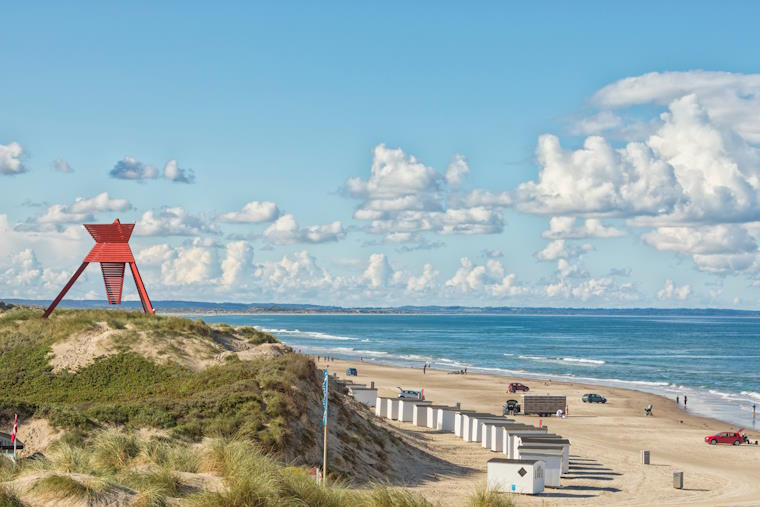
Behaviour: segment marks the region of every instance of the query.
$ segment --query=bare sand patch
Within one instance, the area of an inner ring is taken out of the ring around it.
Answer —
[[[36,453],[45,453],[50,445],[62,436],[63,431],[55,428],[51,426],[47,419],[31,419],[28,421],[21,421],[18,434],[19,440],[25,445],[21,455],[25,457],[30,456]]]

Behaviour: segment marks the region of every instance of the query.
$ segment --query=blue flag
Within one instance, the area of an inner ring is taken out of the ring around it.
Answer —
[[[328,370],[326,369],[324,370],[323,391],[323,426],[326,426],[328,410]]]

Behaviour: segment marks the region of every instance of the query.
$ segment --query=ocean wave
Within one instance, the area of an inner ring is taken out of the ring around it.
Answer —
[[[296,336],[302,338],[310,338],[326,340],[345,341],[356,341],[357,338],[335,335],[314,331],[302,331],[298,329],[287,329],[265,328],[259,328],[261,331],[268,332],[273,334],[288,335]]]
[[[605,364],[607,363],[603,360],[585,358],[563,357],[559,357],[555,358],[542,356],[521,355],[517,358],[537,362],[545,362],[562,364],[568,362],[588,366],[596,366]]]
[[[752,391],[741,391],[741,393],[740,394],[750,398],[760,400],[760,393]]]

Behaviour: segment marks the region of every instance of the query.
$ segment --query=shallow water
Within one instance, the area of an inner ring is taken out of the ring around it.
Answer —
[[[271,332],[288,344],[309,354],[329,354],[336,357],[420,367],[427,360],[436,368],[491,372],[496,374],[564,378],[589,383],[631,388],[674,397],[688,395],[688,411],[748,427],[757,427],[752,415],[752,404],[760,402],[760,319],[750,317],[722,316],[697,317],[691,316],[449,315],[403,315],[252,314],[203,316],[204,320],[239,325],[252,325]]]

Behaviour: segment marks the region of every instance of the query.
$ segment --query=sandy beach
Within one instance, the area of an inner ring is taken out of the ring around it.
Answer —
[[[359,376],[350,379],[359,383],[375,382],[381,396],[397,396],[397,386],[424,389],[426,399],[441,404],[461,403],[463,408],[500,414],[505,399],[521,397],[505,393],[508,382],[519,381],[531,386],[531,393],[567,395],[569,416],[565,419],[554,417],[542,419],[550,431],[571,439],[571,472],[562,477],[562,489],[547,489],[541,497],[517,496],[518,505],[760,505],[760,446],[710,446],[703,441],[706,434],[737,429],[730,424],[694,415],[664,397],[625,389],[481,374],[458,375],[443,371],[387,366],[367,362],[335,360],[329,363],[329,371],[344,379],[346,366],[358,367]],[[408,423],[382,422],[396,430],[406,441],[432,455],[430,469],[419,475],[424,479],[410,481],[410,488],[443,505],[459,505],[478,487],[485,483],[487,460],[500,455],[484,449],[478,444],[464,442],[453,434],[415,427]],[[605,405],[582,403],[581,396],[588,392],[600,393],[609,399]],[[684,490],[672,488],[672,476],[674,471],[684,471]],[[651,450],[651,465],[640,464],[640,451]],[[537,425],[540,419],[535,416],[516,416],[517,421]],[[643,408],[650,403],[654,406],[654,417],[643,417]],[[747,430],[752,441],[760,439],[758,431]],[[323,367],[327,364],[323,359],[318,366]]]

